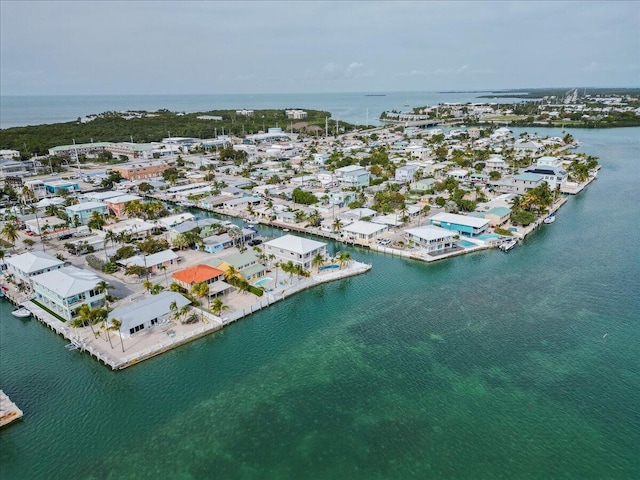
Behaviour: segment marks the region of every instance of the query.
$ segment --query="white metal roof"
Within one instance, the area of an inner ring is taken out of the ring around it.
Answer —
[[[109,321],[116,319],[122,322],[120,330],[125,332],[136,326],[143,324],[167,314],[171,311],[170,306],[175,300],[177,308],[180,308],[191,303],[188,299],[176,292],[165,291],[134,302],[130,304],[119,307],[110,312],[108,316]]]
[[[450,238],[455,234],[450,230],[431,225],[414,228],[404,230],[410,234],[417,237],[427,241],[440,239],[443,238]]]
[[[98,276],[89,271],[78,268],[74,266],[68,266],[32,277],[32,281],[34,285],[39,285],[57,294],[62,298],[67,298],[77,294],[86,292],[94,288],[101,280]]]
[[[446,213],[439,213],[429,218],[429,220],[434,221],[438,221],[448,223],[453,223],[461,225],[465,225],[470,226],[474,228],[480,228],[488,224],[489,224],[489,220],[479,218],[456,214]]]
[[[267,245],[301,254],[303,254],[311,252],[326,245],[326,243],[306,238],[288,234],[264,243]]]
[[[40,271],[47,268],[57,267],[64,264],[64,262],[55,257],[40,251],[34,251],[5,258],[5,262],[22,272],[28,273]]]
[[[350,233],[362,234],[369,235],[384,231],[387,227],[386,225],[380,224],[364,221],[359,221],[342,228],[342,232],[343,231]]]

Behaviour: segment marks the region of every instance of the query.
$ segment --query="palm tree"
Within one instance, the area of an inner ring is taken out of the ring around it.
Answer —
[[[320,267],[322,267],[325,263],[325,259],[324,257],[320,252],[313,257],[312,262],[312,266],[316,267],[318,272],[319,272]]]
[[[0,235],[4,238],[15,247],[15,243],[19,237],[18,229],[14,222],[6,222],[0,232]]]
[[[167,286],[169,285],[167,275],[167,267],[164,265],[160,265],[158,268],[163,271],[165,278],[165,283]]]
[[[151,288],[150,292],[152,295],[156,295],[163,291],[164,289],[164,287],[162,285],[156,284]]]
[[[342,228],[343,226],[343,222],[339,219],[341,218],[336,218],[333,223],[332,227],[335,232],[339,232]]]
[[[77,328],[84,326],[89,325],[94,336],[96,336],[96,333],[93,327],[96,318],[95,309],[93,309],[87,304],[82,304],[76,311],[77,317],[74,318],[70,323],[72,327]]]
[[[219,317],[221,316],[222,311],[227,310],[228,306],[224,304],[222,300],[219,298],[215,298],[213,302],[210,307],[210,312]]]
[[[209,288],[209,284],[203,281],[195,284],[192,286],[191,293],[201,298],[205,296],[207,296],[208,301],[210,300],[209,297],[210,290]],[[202,308],[202,318],[203,316],[204,311]],[[210,307],[210,303],[208,306]]]
[[[343,265],[351,260],[351,255],[347,252],[338,252],[336,255],[336,259],[340,265],[340,269],[342,269]]]
[[[238,270],[232,265],[230,265],[224,274],[225,278],[225,280],[229,282],[229,283],[233,283],[237,278],[239,274]]]
[[[153,284],[151,281],[147,280],[146,279],[143,283],[142,281],[142,287],[150,293],[153,286]]]
[[[107,330],[113,330],[118,331],[119,337],[120,337],[122,352],[124,353],[125,351],[122,338],[122,334],[120,331],[120,329],[122,325],[122,321],[119,320],[115,318],[112,318],[110,324],[110,325]]]

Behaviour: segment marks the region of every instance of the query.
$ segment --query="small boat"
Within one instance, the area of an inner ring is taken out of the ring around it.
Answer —
[[[548,224],[550,224],[554,222],[555,220],[555,214],[550,214],[550,215],[546,217],[543,221],[543,223]]]
[[[513,248],[517,243],[517,239],[512,239],[502,243],[498,248],[504,252],[507,252]]]
[[[254,218],[249,218],[246,222],[247,224],[252,225],[257,225],[259,222]]]
[[[27,308],[23,307],[18,307],[12,311],[12,315],[13,315],[20,318],[26,318],[32,315],[31,314],[31,313]]]

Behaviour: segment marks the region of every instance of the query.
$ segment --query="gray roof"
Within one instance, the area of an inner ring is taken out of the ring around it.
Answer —
[[[98,276],[89,271],[78,268],[74,266],[68,266],[32,277],[32,281],[34,285],[39,285],[53,292],[63,298],[67,298],[77,294],[86,292],[94,288],[101,280]]]
[[[144,255],[137,255],[126,259],[120,260],[116,263],[123,265],[133,265],[151,267],[172,260],[177,259],[178,255],[170,249],[166,250],[149,255],[146,256],[146,260]]]
[[[108,314],[108,320],[116,319],[122,322],[120,330],[125,332],[136,326],[149,322],[153,319],[161,317],[171,312],[170,305],[175,301],[178,308],[180,308],[191,303],[189,300],[177,292],[165,291],[124,306],[118,307]]]

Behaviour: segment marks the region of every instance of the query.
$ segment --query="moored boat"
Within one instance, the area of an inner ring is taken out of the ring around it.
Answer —
[[[555,214],[550,214],[550,215],[546,217],[543,221],[543,223],[548,224],[550,224],[554,222],[555,220]]]
[[[499,246],[499,249],[504,252],[507,252],[513,248],[517,243],[517,239],[514,238],[507,241],[503,243]]]
[[[13,315],[20,318],[26,318],[30,316],[31,316],[31,311],[29,310],[25,307],[18,307],[12,311],[12,315]]]

